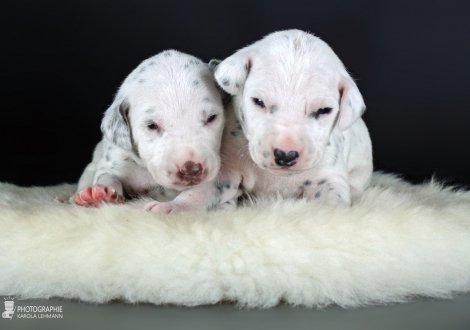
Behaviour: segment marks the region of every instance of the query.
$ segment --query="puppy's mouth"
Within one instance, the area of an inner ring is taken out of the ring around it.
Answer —
[[[188,179],[186,180],[179,181],[177,182],[173,182],[174,185],[186,187],[194,186],[201,183],[203,180]]]

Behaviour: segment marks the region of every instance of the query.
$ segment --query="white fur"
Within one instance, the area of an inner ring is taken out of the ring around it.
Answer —
[[[197,183],[204,183],[213,180],[217,174],[220,166],[219,153],[224,120],[224,114],[221,96],[208,65],[193,56],[170,50],[158,54],[142,62],[124,81],[117,94],[113,103],[106,112],[102,122],[103,139],[96,148],[92,162],[85,171],[78,185],[78,192],[92,185],[100,185],[110,187],[122,195],[123,191],[130,195],[139,195],[161,187],[180,191],[188,189],[191,184],[178,176],[179,170],[188,160],[202,165],[203,171]],[[158,124],[158,129],[148,129],[150,124]],[[213,121],[206,122],[211,115],[217,115]]]
[[[234,211],[181,213],[168,215],[147,213],[140,209],[144,201],[93,209],[52,202],[53,198],[58,195],[65,199],[73,193],[75,186],[27,189],[0,183],[0,295],[16,295],[20,298],[41,298],[58,297],[80,299],[87,302],[102,303],[115,299],[133,302],[193,306],[229,300],[243,306],[267,308],[284,301],[290,304],[317,307],[335,304],[346,307],[406,301],[416,295],[447,299],[454,293],[470,291],[470,192],[447,190],[434,183],[413,186],[390,176],[376,174],[371,186],[351,208],[332,208],[304,200],[284,200],[261,199],[254,204]]]

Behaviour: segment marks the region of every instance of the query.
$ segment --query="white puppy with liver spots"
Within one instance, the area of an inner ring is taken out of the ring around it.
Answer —
[[[240,187],[247,191],[262,195],[277,194],[286,197],[304,197],[330,205],[351,205],[352,201],[360,196],[368,185],[372,174],[372,148],[368,131],[361,117],[366,108],[363,99],[356,85],[337,56],[327,44],[313,35],[297,30],[275,32],[261,40],[240,50],[220,63],[216,68],[215,77],[221,87],[233,97],[233,111],[228,116],[221,153],[222,167],[216,183],[209,192],[202,186],[196,189],[200,196],[204,196],[205,207],[209,209],[221,203],[232,202],[238,195],[236,188]],[[186,208],[201,209],[202,205],[186,203]],[[182,209],[181,205],[173,204],[173,209]]]
[[[351,204],[352,199],[359,197],[367,186],[372,174],[372,153],[370,137],[361,116],[366,108],[361,94],[340,60],[328,45],[317,37],[298,30],[288,30],[274,33],[234,54],[220,63],[215,72],[215,77],[221,87],[234,96],[234,107],[248,142],[248,149],[252,160],[238,165],[241,170],[244,188],[257,193],[279,193],[284,196],[304,196],[311,199],[317,199],[329,205]]]
[[[220,158],[219,153],[224,121],[224,112],[221,95],[209,66],[192,56],[171,50],[156,55],[142,62],[124,81],[117,94],[113,103],[106,112],[102,121],[103,140],[96,147],[92,161],[86,168],[79,182],[78,191],[72,198],[76,204],[86,206],[98,206],[104,203],[123,203],[125,194],[130,196],[162,192],[172,198],[180,192],[211,181],[216,177],[220,167]],[[146,205],[146,209],[165,212],[164,206],[156,202]]]

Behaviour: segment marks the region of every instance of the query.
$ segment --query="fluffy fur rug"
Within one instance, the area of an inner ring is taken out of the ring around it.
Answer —
[[[332,209],[301,200],[262,199],[234,211],[156,215],[141,210],[142,201],[116,206],[105,206],[99,209],[89,209],[51,201],[57,196],[67,199],[75,188],[71,185],[43,188],[24,188],[0,183],[0,295],[16,295],[20,298],[46,298],[53,297],[76,298],[88,302],[103,303],[113,299],[122,299],[129,302],[149,302],[157,304],[174,304],[190,306],[229,301],[248,307],[271,307],[282,301],[292,304],[314,307],[336,304],[347,307],[405,301],[416,295],[446,299],[455,293],[470,291],[470,192],[453,190],[432,182],[415,187],[389,175],[375,174],[372,186],[351,209]]]

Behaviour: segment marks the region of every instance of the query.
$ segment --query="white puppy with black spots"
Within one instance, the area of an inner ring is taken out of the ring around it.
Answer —
[[[222,91],[218,88],[209,66],[195,57],[171,50],[156,55],[144,61],[124,80],[112,104],[105,113],[101,126],[103,138],[94,151],[93,160],[86,168],[78,184],[78,192],[71,198],[76,204],[86,206],[98,206],[104,203],[123,203],[125,195],[132,196],[147,194],[160,197],[162,192],[172,199],[180,192],[211,181],[216,177],[220,167],[220,158],[219,154],[224,121],[224,110],[222,102]],[[151,211],[156,204],[150,203],[145,208]]]
[[[261,40],[240,50],[220,63],[215,69],[215,77],[221,87],[233,97],[233,112],[229,112],[221,150],[222,168],[216,183],[199,187],[195,190],[200,197],[196,204],[168,202],[166,210],[197,209],[209,209],[222,203],[233,201],[238,196],[237,187],[259,195],[273,194],[285,197],[305,197],[332,206],[349,205],[363,193],[370,181],[373,169],[371,140],[367,129],[361,117],[365,110],[363,98],[356,85],[337,56],[327,44],[315,36],[299,30],[290,30],[272,33]]]

